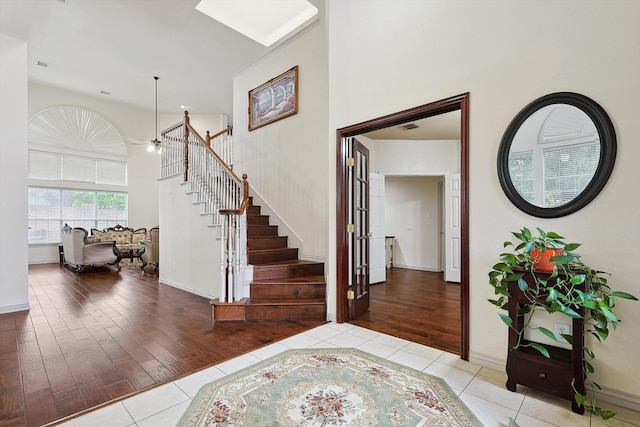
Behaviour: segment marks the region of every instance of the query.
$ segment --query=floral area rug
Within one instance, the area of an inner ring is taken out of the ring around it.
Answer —
[[[179,422],[179,426],[217,427],[246,426],[405,426],[483,426],[442,379],[394,363],[355,349],[307,349],[303,350],[289,350],[202,387]]]

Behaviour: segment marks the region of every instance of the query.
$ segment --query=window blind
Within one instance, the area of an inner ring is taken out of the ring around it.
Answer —
[[[592,144],[591,145],[571,146],[544,150],[543,154],[544,164],[544,207],[550,207],[560,206],[569,202],[582,193],[592,179],[599,163],[600,144]]]
[[[127,162],[105,159],[95,158],[50,152],[46,152],[33,150],[29,150],[29,178],[53,181],[61,180],[97,184],[114,185],[127,186]]]

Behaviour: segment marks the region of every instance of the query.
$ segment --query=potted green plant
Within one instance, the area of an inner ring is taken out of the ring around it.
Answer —
[[[560,337],[548,329],[540,326],[532,327],[532,321],[536,313],[551,313],[560,312],[572,318],[581,318],[584,323],[583,335],[591,334],[599,342],[605,341],[611,330],[617,327],[621,319],[614,313],[617,298],[637,300],[635,296],[625,292],[612,291],[607,283],[608,273],[591,268],[582,261],[580,255],[574,251],[582,245],[578,243],[565,243],[563,237],[554,232],[546,232],[539,227],[537,236],[526,227],[517,232],[511,232],[517,239],[517,244],[510,241],[504,242],[504,249],[511,248],[511,251],[500,254],[500,262],[494,265],[489,273],[489,281],[498,297],[488,301],[504,310],[508,310],[510,294],[509,283],[516,282],[520,293],[517,298],[526,302],[520,305],[520,314],[524,314],[524,327],[515,329],[511,316],[500,312],[500,317],[507,326],[517,333],[517,340],[514,348],[527,347],[533,348],[547,358],[551,357],[545,345],[524,339],[524,331],[529,330],[536,330],[556,342],[562,342],[561,337],[568,342],[572,343],[572,336],[564,333]],[[613,417],[615,412],[600,408],[594,394],[601,387],[587,377],[595,370],[590,362],[596,356],[591,348],[584,346],[583,369],[586,383],[590,386],[592,392],[588,403],[586,395],[579,393],[573,386],[575,402],[589,411],[606,419]],[[540,265],[540,258],[546,251],[553,251],[547,263],[547,268]],[[529,280],[525,280],[525,274]]]

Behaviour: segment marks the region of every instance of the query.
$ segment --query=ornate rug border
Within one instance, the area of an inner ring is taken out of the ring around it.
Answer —
[[[421,378],[425,378],[438,383],[439,386],[447,392],[450,397],[455,399],[461,410],[470,421],[469,426],[474,426],[483,427],[483,425],[475,415],[466,405],[443,378],[414,369],[355,348],[314,348],[310,349],[290,349],[241,369],[235,372],[201,386],[199,390],[192,400],[189,406],[184,412],[176,426],[185,427],[190,426],[189,421],[196,413],[197,408],[207,391],[209,387],[213,386],[217,387],[234,382],[266,367],[295,355],[316,354],[347,354],[362,358],[374,363],[389,367],[405,374]],[[201,414],[197,414],[199,419]]]

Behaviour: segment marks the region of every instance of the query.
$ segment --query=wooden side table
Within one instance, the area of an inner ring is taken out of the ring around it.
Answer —
[[[551,358],[547,358],[535,349],[529,347],[514,349],[518,340],[518,332],[523,330],[525,322],[524,315],[520,313],[521,306],[529,303],[518,287],[517,282],[509,282],[509,289],[510,297],[508,310],[514,329],[510,328],[508,341],[509,345],[506,369],[508,377],[506,388],[511,391],[516,391],[516,385],[520,384],[562,398],[571,400],[572,411],[579,414],[584,414],[584,406],[580,406],[575,402],[572,382],[579,393],[585,395],[585,388],[583,319],[572,319],[572,344],[570,349],[544,344],[549,352]],[[531,273],[526,273],[524,277],[530,287],[535,287],[535,283]],[[581,285],[581,291],[586,291],[587,283]],[[576,311],[584,317],[584,309]]]

